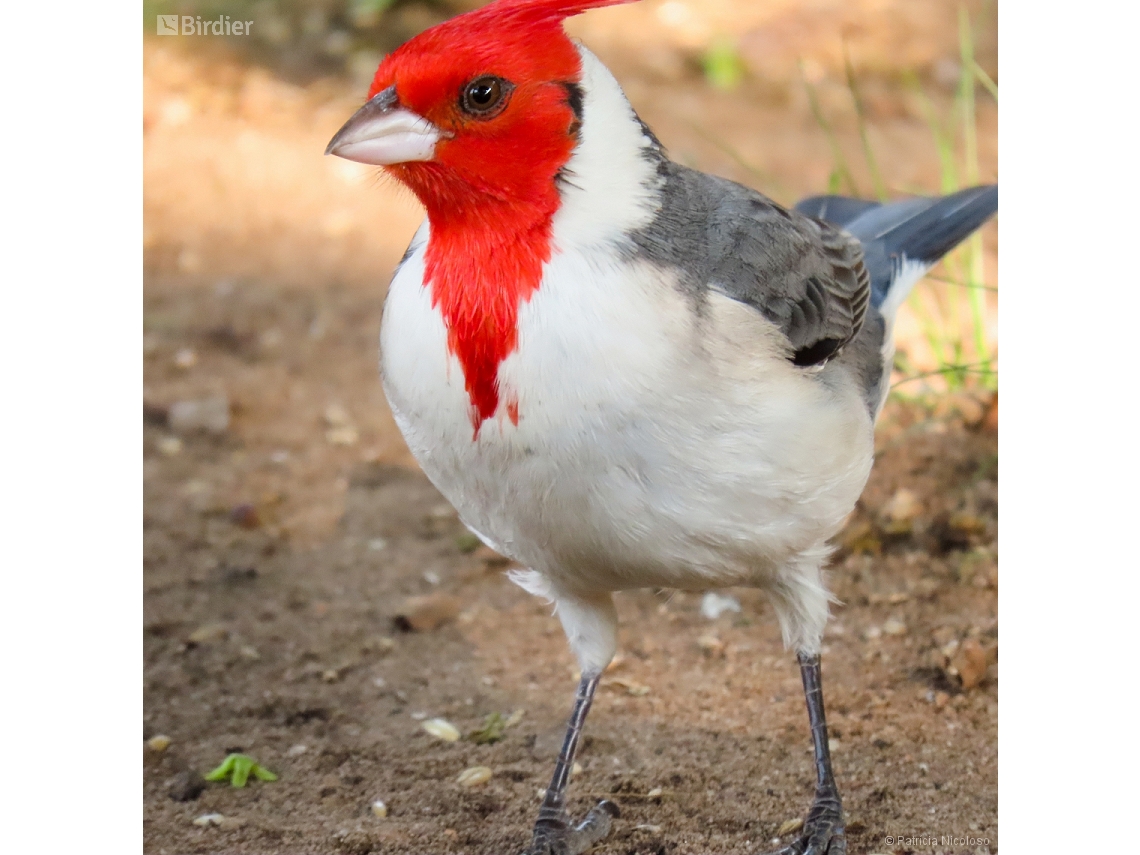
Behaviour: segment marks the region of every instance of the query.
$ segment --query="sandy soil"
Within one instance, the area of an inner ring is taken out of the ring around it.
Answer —
[[[145,617],[145,737],[170,736],[165,752],[143,746],[146,852],[512,853],[522,849],[553,762],[574,688],[574,663],[550,609],[507,583],[502,559],[472,544],[451,510],[417,470],[392,422],[376,377],[376,343],[385,282],[421,216],[413,200],[355,166],[320,157],[324,144],[361,98],[353,84],[330,79],[298,85],[236,60],[190,53],[162,43],[146,49]],[[933,409],[891,401],[879,429],[877,466],[835,558],[831,581],[840,604],[826,641],[824,675],[837,770],[856,852],[997,852],[997,403],[983,396],[940,401]],[[808,808],[812,781],[810,743],[794,657],[782,650],[772,610],[756,591],[735,590],[742,612],[702,618],[699,591],[620,594],[621,656],[598,696],[570,796],[579,813],[601,796],[617,800],[624,814],[598,853],[755,853],[768,847],[782,825]],[[606,11],[621,27],[585,18],[574,27],[616,71],[637,107],[678,158],[760,188],[786,203],[826,186],[831,156],[797,84],[775,72],[732,92],[713,91],[691,70],[686,40],[660,21],[656,4]],[[924,16],[869,2],[778,5],[744,26],[752,56],[810,58],[842,144],[858,161],[858,135],[843,96],[833,20],[842,19],[866,73],[874,143],[892,188],[937,190],[939,164],[920,111],[898,80],[907,63],[927,75],[936,105],[947,105],[937,75],[956,56],[955,3],[923,2]],[[191,782],[239,748],[279,774],[277,782],[195,787]],[[467,735],[492,712],[524,714],[496,744],[440,741],[422,730],[423,719],[443,717]],[[222,394],[231,413],[224,431],[178,431],[175,403]],[[406,597],[457,597],[450,619],[431,631],[400,630]],[[983,101],[978,111],[982,179],[996,179],[996,107]],[[902,324],[903,345],[919,367],[927,358],[912,317]],[[490,782],[465,789],[455,777],[473,765],[492,769]],[[712,3],[704,26],[712,34],[730,4]],[[209,812],[225,816],[220,827],[192,823]],[[870,60],[902,44],[893,63]],[[389,806],[383,820],[369,810],[378,798]],[[950,845],[942,835],[989,841]]]

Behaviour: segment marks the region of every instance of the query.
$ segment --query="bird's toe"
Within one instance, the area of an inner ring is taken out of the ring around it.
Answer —
[[[818,798],[808,815],[797,838],[785,847],[764,855],[847,855],[845,828],[842,811],[837,798]]]
[[[616,804],[608,800],[603,800],[590,810],[585,819],[575,827],[564,817],[557,820],[540,820],[535,829],[531,845],[521,855],[580,855],[608,835],[612,826],[612,820],[621,814]]]

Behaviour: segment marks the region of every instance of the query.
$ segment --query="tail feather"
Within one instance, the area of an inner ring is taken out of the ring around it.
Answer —
[[[940,198],[916,198],[881,204],[835,196],[814,197],[804,200],[795,207],[801,212],[824,219],[843,228],[861,241],[864,249],[864,262],[870,275],[872,303],[890,320],[916,282],[947,253],[959,244],[998,210],[998,185],[971,188]]]
[[[880,203],[846,197],[831,195],[809,197],[796,204],[795,209],[801,213],[814,218],[824,220],[836,226],[844,227],[860,215],[871,209],[880,207]]]

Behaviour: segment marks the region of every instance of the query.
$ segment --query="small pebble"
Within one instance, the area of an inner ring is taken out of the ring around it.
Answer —
[[[908,521],[914,519],[921,510],[921,503],[916,493],[906,488],[900,488],[883,508],[883,515],[890,520],[896,522]]]
[[[216,434],[225,433],[229,426],[229,399],[224,395],[216,395],[207,398],[177,401],[169,407],[167,419],[170,429],[178,433],[183,433],[201,430]]]
[[[168,748],[172,740],[166,735],[159,734],[147,740],[147,746],[151,749],[157,752],[163,752]]]
[[[269,350],[277,349],[284,341],[284,334],[279,328],[272,328],[263,332],[259,337],[259,343],[262,348]]]
[[[250,503],[241,503],[232,508],[229,515],[230,521],[241,528],[252,530],[261,526],[262,521],[256,507]]]
[[[476,766],[466,769],[457,776],[456,781],[460,785],[468,788],[478,786],[483,784],[490,780],[493,774],[491,768],[484,766]]]
[[[206,782],[201,775],[191,769],[186,769],[174,776],[168,789],[170,798],[179,802],[193,801],[206,789]]]
[[[884,633],[890,636],[901,636],[906,634],[908,630],[907,626],[897,619],[891,618],[884,622],[882,629]]]
[[[724,643],[715,635],[708,634],[702,636],[697,639],[697,644],[706,654],[714,656],[722,654],[725,647]]]
[[[703,617],[709,620],[715,620],[726,612],[741,613],[741,606],[738,600],[730,595],[723,595],[715,591],[709,591],[704,594],[701,601],[700,611]]]
[[[359,433],[355,427],[349,426],[331,428],[326,431],[326,439],[330,444],[335,445],[350,446],[355,444],[359,439]]]
[[[376,652],[382,655],[386,655],[395,649],[395,640],[387,636],[375,637],[364,642],[363,649],[366,652]]]
[[[177,437],[168,437],[161,437],[157,443],[158,451],[164,456],[174,456],[180,453],[182,449],[182,441]]]
[[[331,404],[324,410],[324,419],[327,425],[331,427],[341,427],[349,425],[351,421],[348,413],[343,406],[336,404]]]
[[[177,351],[174,357],[174,363],[176,367],[185,370],[192,368],[197,364],[198,357],[195,351],[190,348],[182,348]]]
[[[957,672],[962,684],[963,689],[969,690],[977,686],[986,675],[987,665],[987,657],[985,651],[975,639],[969,637],[963,644],[951,663],[951,669]]]
[[[398,628],[405,631],[430,631],[455,619],[462,607],[463,601],[454,596],[437,592],[426,596],[409,597],[402,605],[394,619]]]
[[[438,738],[447,742],[454,742],[458,741],[461,735],[459,731],[453,724],[446,720],[441,718],[435,718],[423,722],[422,726],[425,731]]]
[[[381,800],[376,800],[371,805],[371,811],[377,818],[387,818],[388,814],[388,808],[385,802]]]

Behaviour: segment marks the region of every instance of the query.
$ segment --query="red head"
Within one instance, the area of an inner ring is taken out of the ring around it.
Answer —
[[[504,202],[548,208],[558,203],[553,179],[572,154],[578,127],[580,60],[576,48],[561,28],[564,19],[592,8],[625,3],[633,0],[500,0],[427,30],[384,58],[369,91],[369,102],[330,143],[329,151],[350,158],[381,165],[418,195],[433,220],[469,212],[469,207]]]

